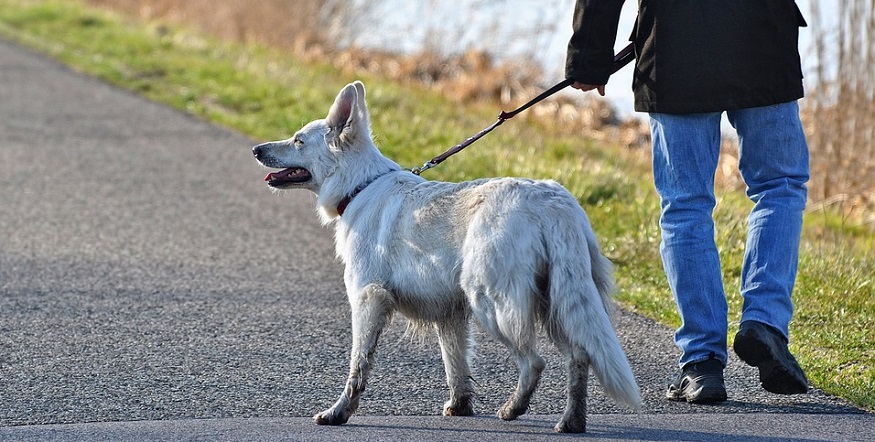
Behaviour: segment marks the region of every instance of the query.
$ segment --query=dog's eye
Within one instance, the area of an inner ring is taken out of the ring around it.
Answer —
[[[295,138],[293,141],[293,144],[297,147],[301,147],[304,145],[304,141],[303,140],[299,138]]]

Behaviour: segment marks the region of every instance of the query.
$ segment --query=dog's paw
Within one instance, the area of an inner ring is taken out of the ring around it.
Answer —
[[[525,414],[526,408],[517,407],[513,401],[509,401],[501,407],[498,411],[497,415],[500,419],[508,421],[517,419],[521,415]]]
[[[347,422],[351,414],[331,408],[315,415],[313,419],[317,425],[341,425]]]
[[[562,419],[555,427],[555,431],[561,433],[586,433],[586,421],[572,420]]]
[[[456,402],[451,401],[447,401],[444,405],[443,414],[445,416],[473,416],[474,414],[472,405],[470,399],[460,400]]]

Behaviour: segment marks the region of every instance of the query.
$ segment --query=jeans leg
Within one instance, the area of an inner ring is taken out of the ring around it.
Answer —
[[[679,362],[682,368],[687,363],[702,361],[712,357],[726,363],[727,308],[718,251],[716,247],[712,214],[715,205],[714,179],[720,148],[720,113],[681,115],[651,113],[650,117],[653,146],[653,168],[656,189],[661,199],[661,212],[660,225],[662,236],[660,251],[668,281],[676,302],[682,323],[675,335],[675,343],[683,351]]]
[[[729,119],[739,135],[739,169],[747,187],[747,196],[755,203],[749,215],[748,233],[741,278],[741,293],[743,297],[742,321],[753,320],[770,325],[788,337],[789,324],[793,311],[791,296],[796,277],[803,211],[807,200],[806,183],[809,177],[809,152],[799,116],[798,104],[794,101],[773,106],[745,109],[729,112]]]

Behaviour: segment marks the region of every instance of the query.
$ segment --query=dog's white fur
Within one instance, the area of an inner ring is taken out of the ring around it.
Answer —
[[[617,401],[637,409],[641,401],[638,386],[611,324],[612,264],[601,254],[587,216],[573,196],[556,182],[511,178],[489,179],[460,183],[426,181],[383,156],[372,142],[363,84],[357,82],[347,85],[337,97],[326,118],[309,123],[287,140],[261,144],[252,149],[263,166],[290,169],[267,176],[273,187],[309,189],[317,195],[316,205],[324,223],[335,225],[336,252],[345,264],[344,279],[352,312],[353,338],[349,377],[341,396],[333,406],[313,417],[318,424],[344,424],[356,410],[370,370],[378,337],[393,312],[399,312],[418,326],[433,325],[438,335],[451,396],[444,406],[444,415],[471,415],[473,390],[469,362],[469,316],[473,316],[515,355],[520,371],[518,386],[497,416],[509,421],[524,413],[546,363],[536,352],[536,332],[540,325],[568,360],[568,394],[566,410],[555,429],[565,432],[585,432],[587,377],[590,364],[605,391]],[[355,195],[341,217],[338,205],[351,195]]]

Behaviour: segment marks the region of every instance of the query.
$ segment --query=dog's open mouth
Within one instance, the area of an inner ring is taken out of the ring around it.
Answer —
[[[277,172],[269,173],[264,179],[270,187],[280,188],[302,183],[309,181],[311,178],[310,172],[306,169],[299,167],[292,167]]]

